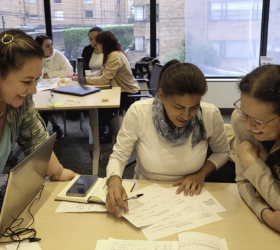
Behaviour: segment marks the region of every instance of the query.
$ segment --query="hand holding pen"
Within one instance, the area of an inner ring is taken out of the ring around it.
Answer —
[[[124,202],[132,199],[137,199],[145,194],[138,194],[135,196],[131,197],[124,200],[123,199]],[[116,202],[111,205],[113,206],[119,204]]]

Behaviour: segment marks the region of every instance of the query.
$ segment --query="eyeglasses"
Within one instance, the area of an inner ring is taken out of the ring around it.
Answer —
[[[264,129],[265,125],[271,121],[279,117],[276,117],[266,122],[261,121],[252,117],[248,115],[238,106],[237,107],[237,102],[238,102],[242,99],[240,99],[233,103],[233,104],[235,107],[237,111],[244,120],[247,121],[248,117],[252,123],[258,128],[260,129]]]

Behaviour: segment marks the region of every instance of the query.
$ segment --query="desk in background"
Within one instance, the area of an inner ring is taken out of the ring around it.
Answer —
[[[54,108],[47,107],[48,105],[58,103],[64,103],[67,97],[72,98],[78,99],[81,103],[78,105],[67,105],[55,107],[55,110],[80,110],[89,109],[89,118],[90,126],[93,137],[94,148],[93,151],[93,176],[98,174],[99,157],[100,153],[99,138],[98,111],[97,108],[118,108],[120,105],[120,99],[121,87],[113,87],[115,88],[102,90],[96,93],[81,97],[77,96],[54,93],[52,98],[50,91],[45,91],[39,92],[33,96],[35,105],[35,109],[41,111],[45,111],[54,110]],[[105,97],[110,101],[106,102],[101,102]],[[51,98],[51,102],[49,101]]]
[[[32,210],[35,215],[35,228],[37,231],[37,237],[42,239],[39,243],[43,250],[74,250],[78,249],[89,250],[94,250],[98,239],[107,239],[111,237],[119,239],[134,240],[147,240],[141,230],[135,227],[123,218],[119,219],[108,213],[54,213],[59,204],[55,199],[56,195],[65,187],[68,182],[47,182],[41,199]],[[280,238],[278,233],[259,221],[255,215],[247,206],[241,198],[238,192],[236,184],[220,183],[205,183],[205,188],[224,206],[227,211],[219,214],[224,220],[187,231],[190,232],[199,232],[217,236],[221,238],[225,238],[228,244],[229,250],[246,250],[250,249],[257,250],[278,250],[280,245]],[[142,188],[155,182],[164,187],[172,187],[171,182],[156,181],[137,181],[136,185],[134,190]],[[177,241],[177,234],[159,239],[161,241]]]

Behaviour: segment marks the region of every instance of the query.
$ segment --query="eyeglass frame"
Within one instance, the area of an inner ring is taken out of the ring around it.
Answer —
[[[248,119],[249,118],[252,123],[258,128],[260,129],[264,129],[265,125],[273,120],[274,120],[280,116],[278,116],[266,122],[256,119],[255,118],[250,116],[244,112],[241,108],[242,107],[240,107],[236,105],[241,99],[240,99],[233,103],[234,106],[237,111],[241,116],[242,117],[247,121]],[[256,120],[261,123],[263,127],[258,126],[255,122]],[[238,111],[241,110],[246,116],[246,118]]]

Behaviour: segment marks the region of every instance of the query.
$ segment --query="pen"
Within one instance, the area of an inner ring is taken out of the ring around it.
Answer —
[[[124,200],[122,201],[126,201],[132,199],[136,199],[144,195],[145,194],[138,194],[135,196],[131,197]],[[113,206],[119,204],[116,202],[111,205]]]

